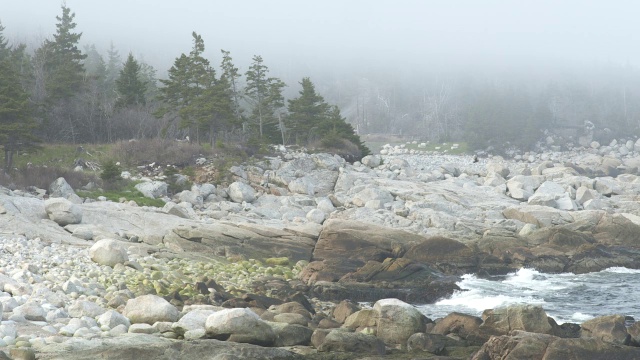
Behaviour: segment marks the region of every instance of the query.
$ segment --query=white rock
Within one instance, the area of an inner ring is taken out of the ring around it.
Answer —
[[[109,239],[103,239],[98,241],[91,247],[89,252],[91,260],[101,265],[113,267],[117,264],[121,264],[129,260],[126,249],[117,240]]]
[[[326,217],[325,213],[320,210],[316,209],[312,209],[306,214],[306,218],[310,221],[318,224],[322,224],[324,221]]]
[[[256,197],[255,190],[250,186],[244,183],[240,182],[234,182],[229,186],[228,190],[228,194],[231,200],[237,203],[247,202],[250,203],[254,201]]]
[[[160,181],[146,181],[148,182],[143,182],[136,185],[135,184],[135,188],[146,197],[151,198],[159,198],[166,197],[168,189],[168,184],[164,182]]]
[[[205,329],[208,336],[213,338],[224,339],[235,342],[248,343],[264,346],[270,346],[275,340],[276,336],[272,328],[256,314],[248,308],[235,308],[222,310],[212,314],[208,317],[205,323]]]
[[[179,312],[177,308],[159,296],[153,295],[144,295],[128,300],[123,313],[129,319],[132,324],[139,323],[146,323],[151,325],[158,321],[169,321],[174,322],[178,320]]]
[[[387,344],[393,344],[404,345],[412,334],[423,331],[424,325],[424,316],[413,306],[397,299],[380,299],[374,305],[372,309],[378,313],[377,330],[377,337]]]
[[[46,200],[45,201],[45,210],[49,218],[57,223],[61,226],[64,226],[70,224],[79,224],[82,220],[82,211],[81,207],[64,198],[51,198]]]

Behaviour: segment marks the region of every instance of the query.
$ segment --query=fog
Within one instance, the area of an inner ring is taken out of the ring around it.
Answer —
[[[156,68],[158,77],[164,78],[175,59],[192,48],[192,31],[201,34],[206,46],[205,56],[217,67],[221,59],[220,49],[228,50],[243,75],[248,68],[253,55],[262,55],[270,74],[286,82],[284,97],[290,99],[298,95],[300,78],[310,76],[322,96],[330,103],[339,106],[342,114],[360,134],[408,134],[434,140],[465,140],[479,148],[491,143],[519,143],[531,147],[548,128],[578,128],[589,122],[604,133],[622,136],[640,133],[640,23],[636,18],[640,10],[640,3],[628,0],[609,2],[598,0],[432,0],[384,1],[380,0],[322,1],[279,0],[265,1],[213,1],[119,0],[105,1],[67,0],[66,4],[76,15],[77,31],[82,31],[81,46],[94,45],[104,57],[111,42],[124,58],[129,51],[138,59]],[[61,15],[61,3],[50,0],[0,0],[0,19],[5,27],[5,36],[14,42],[24,42],[33,50],[55,32],[56,16]]]
[[[240,65],[249,63],[252,54],[261,54],[274,71],[316,71],[344,68],[399,69],[437,67],[517,66],[587,65],[607,62],[637,65],[640,61],[639,33],[640,25],[636,18],[640,5],[634,1],[618,1],[612,2],[584,0],[555,1],[455,0],[437,1],[409,0],[397,1],[363,0],[349,1],[327,0],[314,2],[294,0],[255,1],[209,1],[123,0],[101,1],[67,0],[67,4],[76,14],[77,31],[83,31],[82,44],[94,43],[99,49],[106,49],[111,41],[123,54],[132,51],[162,71],[166,70],[180,53],[189,51],[192,30],[202,35],[207,45],[207,52],[214,61],[219,58],[219,49],[229,50]],[[7,37],[29,43],[37,42],[53,34],[61,3],[50,0],[0,0],[0,19],[6,28]]]

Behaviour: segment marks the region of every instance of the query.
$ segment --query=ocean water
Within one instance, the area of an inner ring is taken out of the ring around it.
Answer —
[[[566,322],[580,323],[598,316],[618,314],[633,317],[640,321],[640,270],[615,267],[598,272],[578,275],[570,273],[552,274],[541,273],[531,269],[522,269],[507,275],[488,278],[479,278],[474,275],[464,275],[457,284],[461,289],[448,298],[442,299],[435,304],[419,305],[416,307],[429,318],[434,319],[445,316],[453,311],[479,316],[484,310],[520,303],[541,305],[549,316],[553,317],[559,325]]]

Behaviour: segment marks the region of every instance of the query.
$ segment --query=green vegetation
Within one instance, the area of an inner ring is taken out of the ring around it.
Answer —
[[[78,195],[85,198],[98,199],[98,197],[103,196],[108,200],[115,202],[128,201],[133,201],[140,206],[144,206],[163,207],[166,203],[160,199],[153,199],[145,197],[142,193],[135,189],[136,182],[128,181],[118,188],[109,190],[90,190],[92,191],[81,190],[75,191]]]

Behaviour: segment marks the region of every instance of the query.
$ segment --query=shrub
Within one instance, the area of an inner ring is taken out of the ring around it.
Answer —
[[[135,166],[146,165],[152,163],[168,165],[167,164],[183,167],[194,163],[195,159],[204,156],[211,156],[213,153],[209,146],[205,147],[199,145],[186,142],[179,142],[174,140],[158,139],[144,139],[146,140],[126,141],[122,141],[113,145],[110,154],[110,158],[115,159],[122,162],[128,166]]]

